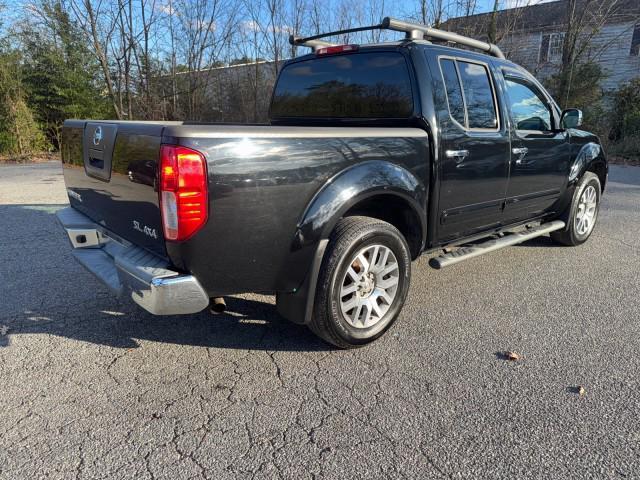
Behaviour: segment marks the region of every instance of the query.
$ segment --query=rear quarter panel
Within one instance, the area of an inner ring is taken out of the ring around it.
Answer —
[[[406,169],[422,183],[428,186],[428,136],[419,129],[334,128],[324,131],[318,127],[265,127],[245,134],[238,133],[226,138],[201,138],[196,130],[191,137],[183,137],[178,130],[167,142],[174,141],[205,153],[208,163],[210,198],[209,220],[205,228],[185,244],[167,243],[169,256],[178,266],[195,274],[211,295],[255,291],[292,291],[302,282],[311,262],[315,246],[307,244],[301,253],[294,245],[299,224],[307,207],[316,194],[330,179],[351,166],[373,160],[387,161]],[[341,193],[346,203],[351,195],[348,190]]]

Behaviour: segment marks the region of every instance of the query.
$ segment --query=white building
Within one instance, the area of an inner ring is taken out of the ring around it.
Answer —
[[[599,64],[606,76],[601,86],[606,90],[614,89],[636,77],[640,77],[640,0],[599,0],[590,3],[590,8],[586,10],[580,8],[587,4],[586,0],[579,0],[576,16],[585,15],[584,20],[590,27],[584,29],[584,36],[578,43],[588,43],[588,47],[583,58]],[[567,0],[561,0],[524,7],[504,10],[497,12],[495,23],[497,42],[507,57],[542,78],[554,73],[562,61],[564,38],[567,28]],[[453,18],[444,23],[440,28],[486,40],[492,20],[492,12],[465,17]],[[595,25],[595,33],[590,39],[591,31]]]

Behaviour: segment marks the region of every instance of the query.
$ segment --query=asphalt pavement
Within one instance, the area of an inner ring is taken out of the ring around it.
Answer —
[[[546,478],[640,478],[640,167],[612,167],[596,230],[589,242],[578,248],[557,247],[546,237],[483,256],[440,271],[431,270],[426,256],[414,263],[410,298],[396,325],[378,342],[356,351],[334,351],[304,328],[279,318],[271,296],[245,295],[228,298],[228,314],[153,317],[129,302],[118,301],[71,257],[70,247],[53,214],[67,202],[59,163],[0,167],[0,479],[73,478],[192,479],[263,478],[311,479]],[[513,363],[499,353],[517,351],[523,358]]]

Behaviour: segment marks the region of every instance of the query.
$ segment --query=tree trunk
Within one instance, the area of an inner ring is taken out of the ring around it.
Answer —
[[[99,40],[99,34],[98,32],[95,13],[91,5],[90,0],[85,0],[85,6],[87,13],[89,23],[91,39],[94,47],[95,54],[99,61],[103,74],[108,93],[111,100],[115,115],[118,120],[122,119],[121,109],[119,109],[108,64],[106,53]]]

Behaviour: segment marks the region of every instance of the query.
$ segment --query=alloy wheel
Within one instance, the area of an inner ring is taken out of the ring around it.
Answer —
[[[597,193],[595,187],[592,185],[588,185],[582,193],[579,201],[575,219],[576,231],[580,236],[588,235],[594,227],[597,213]]]
[[[372,327],[382,319],[393,303],[398,290],[400,272],[398,262],[390,248],[379,244],[374,244],[364,248],[357,253],[350,263],[342,280],[340,292],[340,305],[342,314],[347,323],[353,327],[362,329]]]

